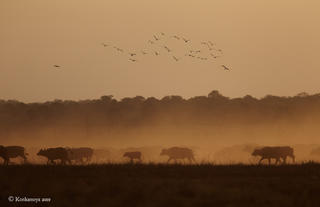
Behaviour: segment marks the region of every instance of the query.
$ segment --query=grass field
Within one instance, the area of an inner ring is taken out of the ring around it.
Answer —
[[[129,206],[133,207],[137,206],[150,207],[157,206],[162,207],[197,206],[201,207],[206,206],[228,207],[237,206],[282,206],[294,207],[315,206],[320,206],[320,164],[308,163],[309,164],[278,166],[234,165],[211,165],[207,164],[197,165],[179,165],[139,164],[135,165],[125,164],[114,164],[79,166],[60,166],[24,165],[0,166],[0,178],[1,206],[63,206],[77,207],[88,206]],[[39,203],[29,202],[20,203],[8,201],[8,196],[33,197],[48,197],[52,199],[50,203],[43,202]]]

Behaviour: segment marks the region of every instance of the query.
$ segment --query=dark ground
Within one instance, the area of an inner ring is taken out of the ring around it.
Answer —
[[[159,165],[147,164],[141,165],[119,164],[79,166],[59,166],[25,165],[0,166],[0,173],[0,207],[15,206],[46,206],[46,203],[25,203],[8,202],[8,196],[33,197],[48,197],[52,199],[48,206],[68,207],[97,206],[111,207],[116,206],[136,206],[151,207],[155,206],[164,207],[194,206],[199,207],[211,206],[222,207],[243,206],[247,207],[252,206],[274,206],[289,207],[320,206],[320,164],[308,163],[310,164],[279,166],[229,165],[222,166],[208,165]]]

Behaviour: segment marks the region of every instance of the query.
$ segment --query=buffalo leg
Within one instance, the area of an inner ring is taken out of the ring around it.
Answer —
[[[286,155],[284,158],[283,156],[283,164],[286,164],[286,157],[287,159]]]
[[[80,164],[85,164],[85,162],[83,158],[80,158]]]
[[[291,157],[293,161],[294,164],[295,162],[295,156],[293,155],[291,155]]]
[[[69,159],[67,159],[66,162],[67,163],[70,165],[72,165],[72,161]]]
[[[8,165],[9,164],[9,160],[11,159],[7,158],[5,159],[4,160],[4,165]]]
[[[266,159],[263,157],[259,160],[259,166],[261,164],[262,160]]]
[[[54,165],[55,164],[54,160],[50,159],[48,159],[47,165],[52,164]]]
[[[66,160],[65,159],[61,159],[61,165],[66,165]]]
[[[24,164],[28,163],[27,162],[27,157],[24,155],[20,157],[24,158],[23,159]]]

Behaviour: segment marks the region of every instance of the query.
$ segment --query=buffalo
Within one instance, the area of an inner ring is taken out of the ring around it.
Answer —
[[[55,160],[60,160],[63,165],[67,163],[71,164],[71,160],[69,158],[70,150],[60,147],[56,148],[41,149],[37,154],[39,156],[43,156],[47,158],[48,159],[47,164],[55,164]]]
[[[192,161],[195,162],[194,154],[192,150],[188,148],[175,147],[171,147],[171,148],[162,150],[160,155],[165,155],[169,156],[169,158],[167,162],[168,164],[171,160],[175,160],[173,161],[177,162],[177,159],[183,159],[181,160],[188,159],[191,164]]]
[[[69,153],[69,158],[72,162],[73,159],[75,162],[83,164],[86,163],[90,162],[93,154],[93,149],[85,147],[81,147],[83,148],[72,148],[68,149]]]
[[[135,159],[136,159],[140,162],[142,162],[141,155],[142,157],[142,153],[140,151],[136,151],[134,152],[125,152],[123,155],[123,157],[127,157],[131,159],[130,160],[131,164],[134,160]]]
[[[4,160],[4,165],[8,165],[10,160],[10,158],[14,158],[19,157],[23,158],[25,164],[27,162],[27,158],[26,155],[29,155],[25,152],[25,148],[20,146],[4,146],[0,145],[0,158],[1,156]]]
[[[276,159],[276,164],[279,162],[281,162],[281,157],[284,165],[286,162],[286,160],[288,156],[292,158],[293,162],[295,162],[294,149],[288,146],[277,146],[273,147],[264,147],[260,149],[255,149],[252,153],[253,156],[261,156],[261,158],[259,162],[260,165],[263,159],[268,159],[269,164],[271,164],[271,159]]]

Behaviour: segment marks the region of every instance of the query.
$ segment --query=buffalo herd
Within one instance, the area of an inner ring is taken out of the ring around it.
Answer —
[[[59,163],[63,165],[66,164],[89,164],[95,151],[91,148],[85,147],[78,148],[59,147],[55,148],[40,149],[37,155],[47,158],[47,164],[55,164]],[[273,158],[276,164],[281,163],[286,164],[287,160],[287,156],[291,158],[293,162],[295,162],[294,149],[288,146],[276,146],[272,147],[265,147],[254,149],[251,155],[260,157],[259,164],[265,159],[267,159],[270,165]],[[170,163],[170,161],[174,161],[176,164],[178,160],[186,160],[190,163],[196,163],[193,150],[188,148],[176,147],[172,147],[167,149],[162,149],[159,156],[167,156],[168,158],[167,163]],[[27,163],[27,154],[25,148],[20,146],[4,146],[0,145],[0,157],[2,157],[4,161],[4,165],[8,165],[10,162],[10,158],[14,158],[21,157],[24,163]],[[142,163],[142,153],[139,151],[128,151],[123,154],[123,158],[128,159],[132,164],[135,160]]]

